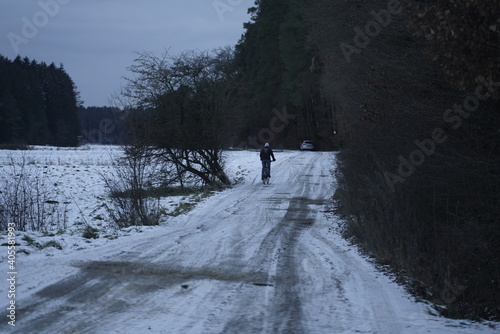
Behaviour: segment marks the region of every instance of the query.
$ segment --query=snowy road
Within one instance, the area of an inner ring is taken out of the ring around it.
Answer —
[[[426,305],[413,302],[403,290],[378,271],[337,235],[332,227],[336,222],[324,212],[334,191],[331,174],[334,162],[332,153],[308,152],[283,152],[272,166],[271,184],[262,186],[257,170],[246,176],[240,184],[206,200],[188,214],[175,219],[168,225],[130,239],[120,239],[99,248],[48,260],[38,264],[35,257],[24,258],[22,275],[30,276],[30,283],[21,282],[17,326],[10,329],[4,320],[0,325],[0,333],[274,333],[495,333],[493,329],[440,318],[428,314]],[[47,284],[43,278],[47,270],[56,272],[51,274],[56,280]]]

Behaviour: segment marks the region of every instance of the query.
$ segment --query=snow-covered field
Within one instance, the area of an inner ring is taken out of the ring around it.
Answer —
[[[101,175],[112,171],[111,161],[119,152],[113,147],[92,146],[78,149],[39,148],[25,153],[0,151],[0,175],[10,170],[6,165],[11,157],[24,154],[29,166],[43,172],[53,187],[54,201],[64,206],[65,228],[48,236],[37,233],[15,233],[17,241],[14,270],[9,269],[8,246],[0,247],[0,281],[1,333],[382,333],[498,333],[494,325],[446,319],[433,315],[431,306],[416,301],[337,234],[338,219],[331,213],[330,199],[336,187],[331,175],[336,160],[334,153],[285,151],[276,153],[277,162],[272,165],[271,185],[261,185],[258,153],[250,151],[227,152],[227,166],[230,177],[238,181],[236,185],[202,200],[192,211],[178,216],[164,216],[161,226],[134,228],[118,231],[110,227],[105,205],[109,202]],[[178,203],[195,200],[188,197],[164,198],[161,203],[166,211],[173,210]],[[87,224],[99,230],[99,239],[89,239],[81,237]],[[43,245],[54,240],[61,248],[28,246],[28,239]],[[9,325],[9,313],[15,314],[15,327]],[[7,244],[8,236],[4,232],[1,244]],[[15,310],[6,310],[14,300]]]
[[[65,254],[73,251],[91,248],[105,244],[109,241],[125,235],[133,234],[149,229],[144,227],[118,230],[114,227],[109,216],[108,207],[112,207],[104,181],[103,177],[111,177],[115,170],[112,164],[121,154],[121,148],[114,146],[86,146],[79,148],[34,147],[32,151],[0,151],[0,178],[18,175],[21,171],[20,165],[24,164],[24,173],[31,174],[31,180],[36,178],[41,180],[43,190],[51,193],[47,199],[57,204],[47,205],[59,213],[57,223],[49,227],[49,233],[33,233],[22,232],[17,242],[24,245],[17,250],[30,253],[39,251],[38,247],[29,244],[21,239],[27,236],[39,245],[44,245],[50,242],[54,242],[62,247]],[[181,204],[197,204],[197,194],[162,198],[161,205],[165,212],[172,213]],[[97,240],[82,238],[87,226],[94,228],[100,236]],[[43,253],[62,253],[47,247]],[[235,170],[230,173],[236,177],[243,171]],[[161,218],[163,224],[168,224],[168,215]],[[11,166],[14,161],[15,169]]]

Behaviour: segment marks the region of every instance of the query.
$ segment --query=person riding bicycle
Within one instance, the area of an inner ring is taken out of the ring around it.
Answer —
[[[264,148],[261,150],[260,155],[260,159],[262,163],[262,181],[266,177],[265,172],[266,167],[268,171],[268,173],[267,177],[271,177],[270,173],[271,169],[270,167],[271,165],[271,159],[272,157],[272,161],[276,161],[273,152],[270,147],[269,143],[265,143]]]

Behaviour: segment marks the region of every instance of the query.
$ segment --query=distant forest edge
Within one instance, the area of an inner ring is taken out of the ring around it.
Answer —
[[[128,143],[126,128],[123,126],[128,115],[127,112],[119,108],[113,107],[88,107],[78,106],[78,113],[82,129],[80,140],[82,144],[86,143],[91,144],[120,145]]]
[[[25,145],[77,146],[80,133],[80,125],[77,112],[78,99],[78,93],[72,80],[65,71],[62,65],[58,67],[53,63],[49,65],[25,58],[18,57],[12,61],[0,55],[0,144]]]

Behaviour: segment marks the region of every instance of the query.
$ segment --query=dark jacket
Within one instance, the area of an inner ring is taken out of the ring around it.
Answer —
[[[274,156],[273,152],[268,146],[267,148],[263,148],[260,153],[260,160],[263,161],[270,161],[272,156],[272,158],[273,162],[274,161],[276,160]]]

